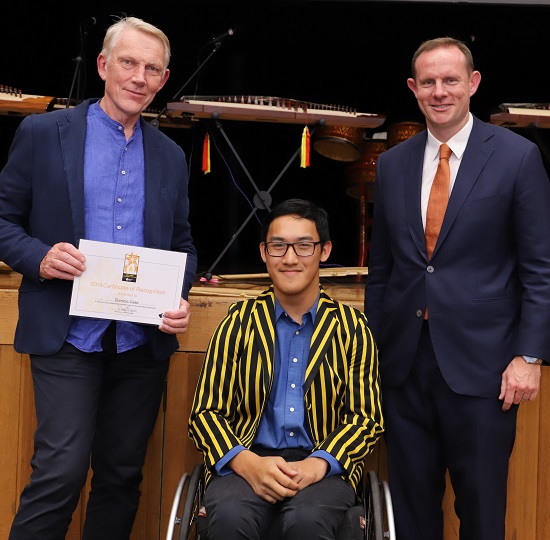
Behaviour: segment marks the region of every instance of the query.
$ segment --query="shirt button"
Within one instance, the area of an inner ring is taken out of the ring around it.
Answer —
[[[121,230],[122,228],[122,226],[118,225],[117,226],[117,230]]]
[[[290,387],[294,389],[296,386],[293,382],[290,386],[292,386]]]
[[[416,316],[418,317],[422,317],[423,315],[423,311],[419,309],[419,310],[416,311]]]
[[[433,273],[434,271],[434,267],[430,265],[430,266],[427,267],[427,272],[429,273]]]
[[[117,200],[119,203],[122,202],[122,198],[120,197],[119,196]]]
[[[125,175],[126,173],[125,169],[124,171],[123,169],[121,172],[122,175]]]
[[[121,131],[122,131],[123,127],[122,126],[118,126],[118,130]]]
[[[289,411],[290,409],[290,412],[294,412],[295,411],[294,407],[290,407]]]
[[[289,434],[292,438],[294,436],[294,432],[290,432]]]
[[[299,333],[301,332],[297,331],[296,330],[295,335],[299,335]]]
[[[299,362],[298,361],[298,359],[297,358],[293,358],[292,362],[293,361],[295,363]]]

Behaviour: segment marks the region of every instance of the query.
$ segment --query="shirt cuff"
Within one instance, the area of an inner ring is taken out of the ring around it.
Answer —
[[[324,477],[326,477],[343,474],[345,471],[341,464],[332,455],[327,452],[323,450],[317,450],[312,453],[309,457],[316,457],[324,459],[328,462],[329,467]]]
[[[232,458],[242,451],[246,449],[243,445],[238,445],[233,448],[222,457],[215,465],[215,469],[219,476],[224,476],[233,472],[233,471],[227,464]]]

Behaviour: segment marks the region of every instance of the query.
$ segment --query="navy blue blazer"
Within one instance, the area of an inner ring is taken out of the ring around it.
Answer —
[[[365,297],[365,312],[379,349],[382,385],[398,385],[404,382],[412,366],[423,322],[423,311],[428,305],[430,331],[434,349],[443,376],[452,390],[460,394],[482,397],[499,396],[502,372],[515,355],[524,354],[550,361],[550,184],[536,145],[506,129],[484,123],[474,117],[474,124],[449,201],[441,232],[431,260],[427,259],[420,201],[423,159],[427,135],[425,131],[383,153],[378,159],[372,245],[369,257],[369,274]]]
[[[69,242],[76,246],[81,238],[85,238],[84,221],[84,153],[87,111],[92,99],[74,108],[26,117],[17,130],[6,165],[0,174],[0,259],[23,276],[19,292],[19,316],[14,345],[18,352],[45,355],[53,354],[61,348],[66,336],[70,321],[69,310],[72,282],[60,279],[41,281],[38,276],[40,263],[52,245],[61,242]],[[141,120],[145,162],[144,247],[184,252],[188,254],[184,288],[181,295],[186,298],[196,273],[197,259],[188,220],[189,211],[187,165],[183,150],[168,137]],[[170,356],[177,347],[177,337],[158,331],[157,327],[147,326],[154,356],[161,359]]]

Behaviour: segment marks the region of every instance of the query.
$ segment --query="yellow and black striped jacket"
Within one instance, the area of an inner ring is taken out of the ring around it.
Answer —
[[[351,484],[356,488],[362,475],[364,458],[371,450],[383,430],[377,351],[364,314],[351,307],[331,299],[321,287],[304,384],[305,413],[315,450],[325,450],[341,463]],[[208,481],[217,461],[236,445],[242,445],[248,448],[252,445],[272,386],[274,374],[275,299],[272,286],[255,299],[247,300],[233,304],[211,338],[197,386],[189,423],[189,435],[197,447],[204,455]]]

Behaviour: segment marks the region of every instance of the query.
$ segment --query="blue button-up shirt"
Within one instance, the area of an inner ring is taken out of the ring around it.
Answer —
[[[303,315],[301,324],[296,323],[283,309],[276,299],[275,313],[276,329],[274,379],[272,388],[261,419],[257,434],[254,440],[254,445],[272,449],[302,448],[306,450],[313,450],[313,443],[306,427],[304,400],[304,382],[318,301]],[[329,464],[327,475],[343,474],[344,469],[334,457],[325,451],[314,451],[311,456],[324,458]],[[237,446],[216,463],[216,471],[223,476],[232,470],[225,465],[245,447]]]
[[[127,141],[122,124],[109,117],[101,108],[98,102],[90,105],[87,116],[87,127],[84,160],[84,185],[85,239],[137,246],[144,246],[144,235],[145,171],[142,133],[139,120],[135,126],[133,135]],[[84,352],[101,352],[101,339],[111,320],[74,317],[70,325],[67,341]],[[118,353],[135,348],[147,341],[144,328],[132,323],[117,321],[116,337]]]

